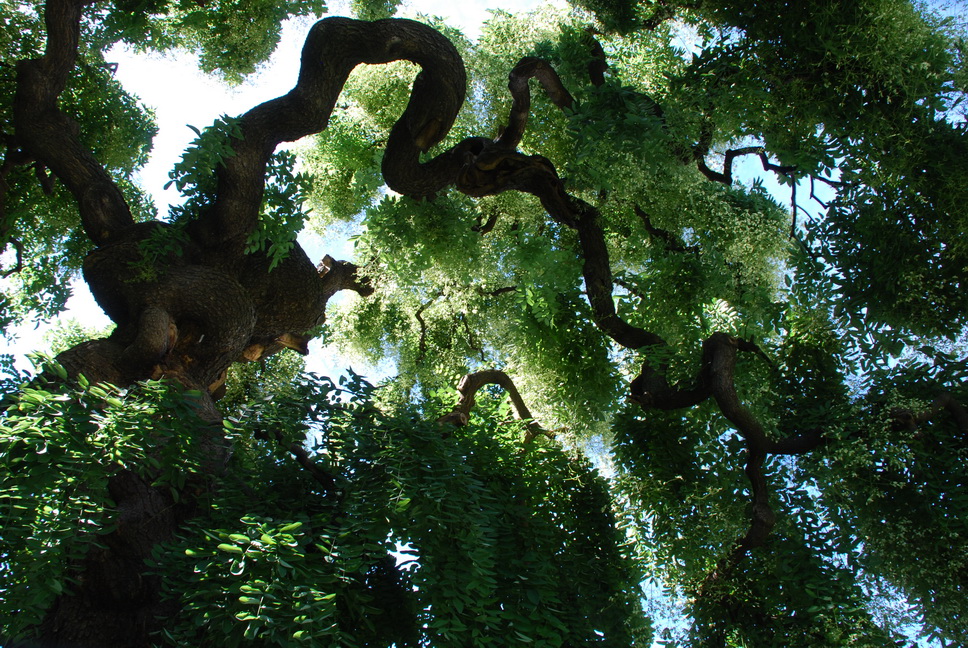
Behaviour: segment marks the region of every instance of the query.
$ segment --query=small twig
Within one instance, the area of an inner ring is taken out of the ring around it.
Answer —
[[[12,238],[7,241],[7,245],[12,245],[16,251],[16,263],[14,267],[6,271],[0,272],[0,277],[6,278],[23,270],[24,265],[23,262],[23,247],[20,241],[14,238]]]
[[[836,181],[825,178],[821,176],[813,176],[811,177],[833,188],[838,188],[848,186],[848,183],[840,181]]]
[[[815,192],[815,183],[818,178],[812,174],[810,177],[810,198],[814,200],[819,204],[825,209],[829,209],[830,205],[830,202],[825,202],[819,199]]]

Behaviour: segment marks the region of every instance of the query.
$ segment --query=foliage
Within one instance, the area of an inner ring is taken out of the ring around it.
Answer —
[[[422,412],[409,408],[394,412],[377,409],[372,388],[351,373],[341,389],[321,376],[304,375],[286,392],[243,413],[233,426],[241,435],[233,461],[246,482],[265,490],[257,502],[229,480],[213,501],[213,517],[188,528],[180,539],[155,551],[155,568],[165,579],[167,592],[183,601],[183,616],[165,632],[174,645],[244,645],[251,639],[269,645],[424,645],[450,646],[502,644],[506,639],[543,645],[645,645],[649,633],[637,613],[635,571],[627,561],[612,518],[607,485],[582,461],[550,446],[520,447],[520,426],[498,427],[489,413],[454,435],[438,424],[421,421],[441,404],[425,403]],[[308,434],[314,460],[337,477],[334,492],[289,469],[288,459],[257,441],[264,432],[270,436],[276,431],[297,442]],[[485,406],[490,413],[500,401],[494,400]]]
[[[768,360],[741,359],[736,388],[773,440],[821,429],[831,441],[806,459],[770,461],[766,474],[779,499],[776,537],[726,580],[727,597],[703,596],[692,610],[696,623],[686,641],[724,645],[894,645],[899,637],[877,627],[885,619],[864,606],[869,584],[883,575],[925,612],[916,622],[949,639],[961,642],[963,529],[940,538],[950,521],[913,526],[915,516],[945,509],[951,499],[924,501],[899,528],[882,524],[888,513],[872,503],[898,502],[899,493],[866,495],[869,466],[911,443],[894,435],[871,447],[865,422],[871,410],[926,412],[943,384],[958,385],[958,355],[937,354],[922,400],[879,405],[893,383],[881,377],[906,352],[934,339],[947,348],[964,327],[963,207],[965,145],[958,27],[899,1],[778,7],[767,3],[578,3],[601,19],[592,40],[585,15],[548,10],[526,15],[495,14],[478,45],[464,52],[473,89],[454,137],[487,133],[511,108],[503,77],[520,56],[538,56],[552,63],[576,104],[561,112],[532,83],[532,108],[520,150],[550,158],[572,192],[601,210],[615,285],[613,302],[624,321],[661,335],[671,345],[670,356],[648,355],[675,379],[692,377],[701,369],[701,341],[717,330],[761,342]],[[645,415],[622,403],[624,376],[636,376],[644,356],[601,345],[582,294],[580,251],[571,232],[552,223],[531,197],[507,193],[473,202],[446,194],[426,204],[394,197],[380,199],[373,181],[381,141],[404,104],[409,76],[388,76],[347,87],[335,131],[319,137],[305,159],[332,202],[325,215],[360,228],[355,246],[381,299],[347,304],[329,331],[330,339],[374,361],[391,356],[404,379],[426,391],[474,367],[497,364],[512,373],[540,418],[583,438],[611,427],[619,485],[639,529],[650,572],[676,596],[692,596],[749,525],[745,476],[736,469],[745,447],[730,425],[709,406]],[[785,192],[793,190],[794,214],[780,206],[759,180],[723,185],[696,171],[697,158],[725,174],[726,151],[761,145]],[[600,85],[588,82],[595,40],[602,46],[609,69]],[[947,461],[934,473],[960,484],[965,466]],[[810,565],[810,587],[791,585],[794,565]],[[918,437],[948,448],[947,434],[918,427]],[[835,481],[854,473],[841,451],[856,457],[859,482]],[[954,568],[915,576],[921,563]],[[688,23],[691,33],[664,21],[673,14]],[[897,485],[920,492],[906,470]],[[929,596],[927,582],[943,584]]]
[[[176,47],[198,53],[200,68],[207,73],[215,73],[231,83],[238,83],[269,57],[279,43],[282,21],[291,16],[311,16],[326,12],[325,0],[295,0],[284,2],[272,0],[219,0],[201,3],[178,0],[149,0],[143,3],[132,0],[116,0],[106,6],[93,9],[100,15],[94,39],[102,46],[120,42],[142,50],[168,51]]]
[[[82,378],[75,387],[62,382],[68,373],[57,364],[48,364],[45,374],[4,394],[0,426],[0,460],[4,467],[0,488],[3,525],[0,530],[4,548],[0,556],[4,568],[0,573],[0,614],[6,620],[3,631],[13,638],[40,620],[48,606],[78,578],[71,568],[88,552],[99,545],[99,538],[111,531],[116,517],[107,488],[111,477],[128,470],[157,485],[168,486],[175,495],[183,489],[187,476],[200,470],[205,452],[197,443],[199,423],[193,412],[192,395],[160,382],[143,383],[123,391],[108,385],[92,385]]]

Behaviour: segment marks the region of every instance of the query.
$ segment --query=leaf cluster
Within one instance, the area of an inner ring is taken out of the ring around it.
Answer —
[[[188,394],[161,382],[142,383],[123,391],[108,385],[91,385],[82,376],[74,387],[64,382],[66,371],[57,364],[47,364],[45,374],[4,395],[0,424],[0,496],[2,549],[0,559],[5,568],[0,573],[0,627],[5,636],[15,638],[40,620],[50,604],[76,580],[78,562],[101,542],[100,538],[112,531],[116,513],[107,488],[111,478],[128,470],[156,486],[167,487],[174,497],[184,489],[187,475],[200,471],[206,452],[198,442],[199,422]]]
[[[393,412],[375,408],[373,388],[352,373],[337,386],[321,376],[303,376],[292,394],[278,393],[271,403],[255,404],[233,427],[241,436],[235,460],[259,498],[233,487],[230,479],[214,501],[212,515],[189,526],[176,541],[155,552],[155,568],[171,594],[183,603],[183,614],[166,628],[165,639],[173,645],[243,645],[250,640],[272,645],[418,646],[502,645],[507,640],[551,646],[580,645],[647,646],[648,632],[637,601],[637,576],[612,518],[609,489],[585,462],[548,445],[520,448],[521,426],[499,426],[496,407],[484,398],[484,415],[453,435],[408,406]],[[308,431],[305,445],[317,466],[335,477],[335,490],[324,490],[304,473],[293,472],[284,453],[269,451],[250,433],[274,430],[297,442]],[[425,413],[442,407],[441,403],[424,403]]]

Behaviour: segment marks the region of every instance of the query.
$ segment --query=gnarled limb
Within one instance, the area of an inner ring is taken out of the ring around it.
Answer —
[[[308,34],[302,53],[300,70],[296,86],[287,94],[259,105],[243,115],[239,124],[243,138],[232,142],[235,155],[226,159],[218,172],[218,195],[213,209],[200,219],[196,236],[204,246],[219,249],[229,263],[241,257],[246,238],[258,222],[266,164],[277,145],[324,130],[349,73],[360,63],[377,64],[406,59],[423,67],[414,82],[410,103],[392,130],[385,155],[383,170],[387,183],[394,191],[410,195],[431,195],[452,182],[463,150],[459,147],[425,164],[419,163],[419,155],[441,141],[451,127],[465,96],[466,76],[460,55],[449,41],[431,27],[409,20],[391,19],[367,22],[334,16],[317,22]]]

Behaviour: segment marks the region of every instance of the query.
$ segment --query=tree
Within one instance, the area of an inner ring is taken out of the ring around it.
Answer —
[[[63,336],[65,347],[34,376],[11,375],[4,385],[2,427],[0,627],[12,640],[55,645],[625,646],[651,644],[639,586],[645,577],[686,600],[687,622],[665,632],[690,645],[896,646],[912,625],[941,641],[967,641],[966,338],[966,121],[963,25],[898,0],[786,5],[762,2],[583,2],[574,11],[494,16],[477,44],[431,20],[327,18],[308,33],[294,90],[203,131],[170,176],[186,201],[159,220],[131,178],[151,145],[151,116],[113,81],[104,53],[113,42],[197,50],[202,68],[236,81],[272,51],[283,17],[322,11],[315,2],[115,3],[51,0],[5,7],[0,223],[7,279],[3,321],[55,315],[66,300],[65,280],[80,271],[115,328],[106,338]],[[398,375],[377,389],[352,372],[338,381],[304,372],[294,355],[317,335],[369,359],[392,358]],[[356,230],[356,260],[311,262],[294,237],[307,221],[319,229],[346,222]],[[749,158],[790,189],[789,209],[737,170]],[[608,483],[575,450],[594,440],[610,444],[614,475]],[[366,18],[389,16],[395,2],[359,2],[355,9]],[[276,147],[313,135],[298,155]],[[357,297],[329,303],[342,290]]]

